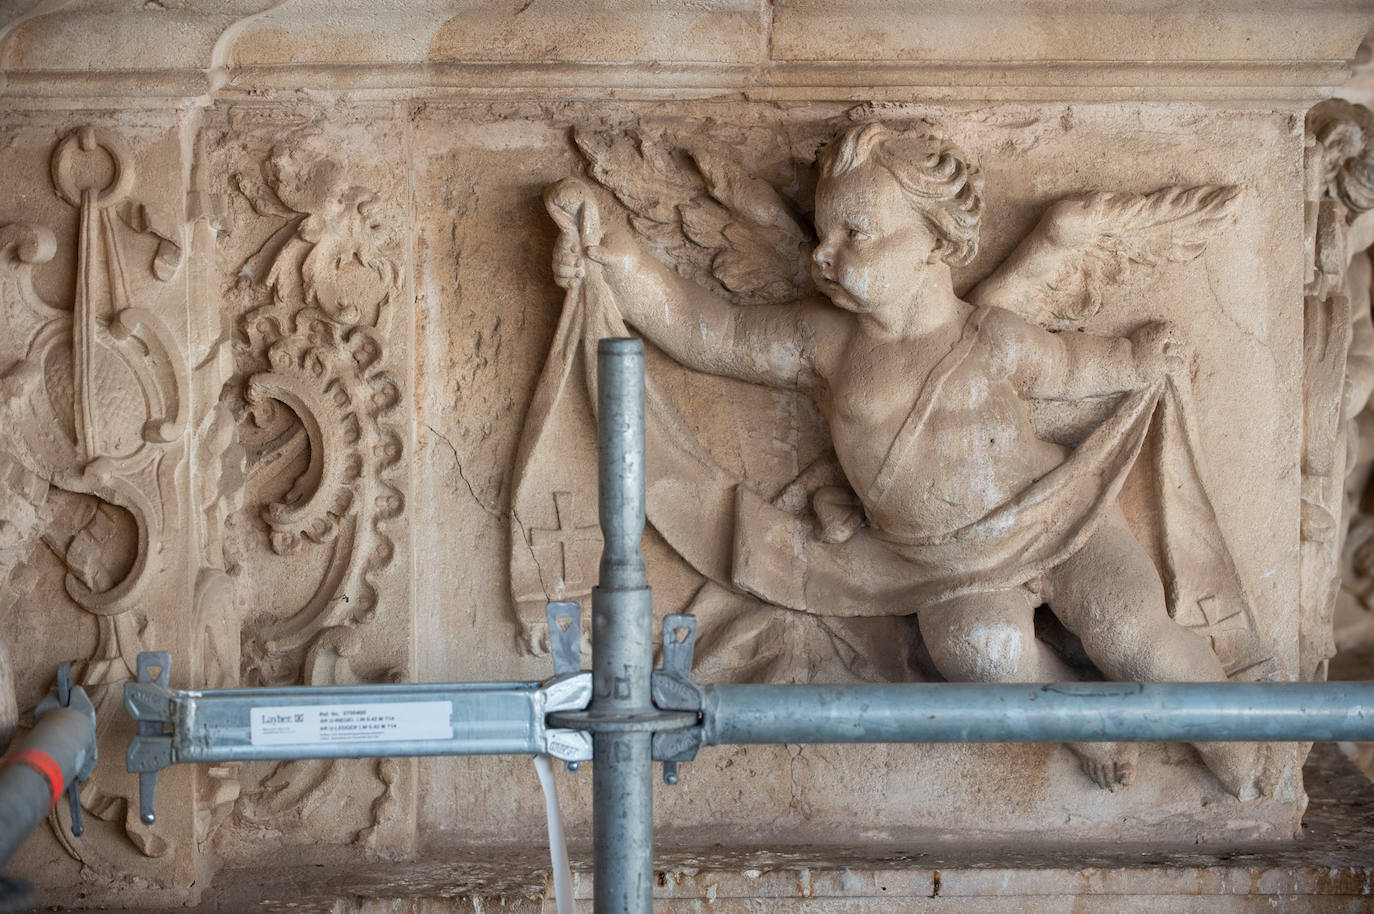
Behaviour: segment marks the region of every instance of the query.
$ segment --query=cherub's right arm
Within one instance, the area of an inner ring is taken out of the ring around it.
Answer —
[[[817,362],[825,363],[836,334],[827,327],[841,316],[818,304],[734,306],[697,284],[681,277],[641,249],[625,230],[611,229],[600,244],[591,246],[584,251],[590,267],[577,254],[574,241],[564,236],[555,255],[555,271],[560,283],[572,282],[590,268],[599,268],[625,320],[677,361],[697,371],[737,378],[752,383],[810,391],[824,372]]]

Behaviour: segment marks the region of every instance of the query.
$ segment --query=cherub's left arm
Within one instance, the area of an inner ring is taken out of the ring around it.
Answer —
[[[1147,323],[1128,338],[1100,336],[1077,331],[1051,332],[1004,310],[994,309],[981,326],[993,353],[994,367],[1011,380],[1023,398],[1073,400],[1116,394],[1142,387],[1164,376],[1187,370],[1189,355],[1186,345],[1178,338],[1169,324]]]

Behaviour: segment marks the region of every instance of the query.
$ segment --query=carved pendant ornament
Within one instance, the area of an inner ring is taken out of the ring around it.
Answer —
[[[44,479],[68,491],[90,494],[129,513],[136,528],[137,548],[129,571],[102,589],[76,572],[67,576],[67,591],[83,608],[100,615],[116,615],[138,607],[150,556],[180,520],[170,478],[176,464],[167,460],[187,428],[186,368],[171,330],[155,312],[139,306],[128,255],[123,250],[115,207],[125,200],[133,180],[132,163],[120,142],[107,132],[84,127],[61,142],[54,153],[52,174],[59,196],[80,211],[76,297],[71,311],[55,308],[42,301],[32,288],[32,266],[49,261],[55,252],[54,235],[39,226],[9,225],[0,231],[4,252],[4,310],[8,333],[0,348],[5,396],[5,450]],[[84,186],[77,182],[75,158],[103,151],[115,165],[115,177],[106,187]]]
[[[47,228],[16,223],[0,227],[0,301],[6,333],[0,339],[0,465],[5,466],[9,500],[30,505],[33,522],[26,527],[67,566],[66,591],[79,607],[97,617],[98,642],[79,677],[97,705],[102,732],[119,717],[122,683],[134,675],[136,653],[150,647],[144,631],[165,559],[177,552],[169,545],[187,519],[175,484],[188,424],[188,367],[175,335],[158,311],[156,286],[173,281],[181,265],[181,245],[175,233],[157,225],[144,206],[130,197],[135,181],[132,156],[115,133],[85,126],[63,137],[52,154],[51,177],[57,196],[78,211],[76,294],[70,308],[51,306],[34,291],[33,269],[53,258],[58,241]],[[98,819],[120,820],[134,844],[151,857],[166,852],[166,842],[140,823],[126,797],[98,776],[82,791],[82,805]],[[76,841],[55,821],[54,832],[73,856],[94,865],[92,843]],[[154,238],[154,253],[146,265],[135,260],[133,238],[141,234]],[[103,158],[113,173],[107,180],[92,180]]]
[[[1107,679],[1185,681],[1274,679],[1283,675],[1257,623],[1204,482],[1202,451],[1192,417],[1191,348],[1171,324],[1146,322],[1125,338],[1080,332],[1114,283],[1195,259],[1234,217],[1242,192],[1229,186],[1168,187],[1147,194],[1087,193],[1060,199],[993,273],[960,299],[949,271],[975,257],[982,214],[982,176],[973,160],[945,137],[865,123],[845,131],[820,154],[814,225],[722,148],[627,132],[575,135],[592,177],[629,216],[606,216],[607,194],[577,178],[550,187],[545,203],[561,231],[553,267],[568,296],[527,417],[512,482],[511,584],[528,644],[538,644],[535,603],[579,595],[569,582],[595,577],[587,551],[540,552],[540,530],[576,531],[563,507],[594,496],[593,453],[558,453],[556,429],[591,419],[595,340],[637,331],[665,355],[650,361],[647,394],[649,523],[705,582],[692,605],[709,631],[717,615],[729,636],[697,649],[705,676],[784,676],[823,649],[837,652],[856,678],[911,677],[912,629],[938,674],[949,680],[1050,682],[1080,677],[1036,632],[1033,613],[1042,603]],[[662,382],[670,372],[735,379],[807,395],[828,423],[833,469],[809,467],[781,490],[763,492],[717,459]],[[1227,791],[1247,800],[1272,790],[1281,763],[1254,746],[1201,744],[1202,758]],[[1072,746],[1087,776],[1106,789],[1122,788],[1135,777],[1136,748],[1124,746]],[[775,629],[805,624],[817,631],[800,653],[770,667],[750,666],[749,657],[778,651]],[[1149,493],[1144,507],[1125,511],[1120,495],[1129,484]],[[1052,422],[1036,406],[1047,401],[1064,405]]]
[[[1374,326],[1370,311],[1371,263],[1369,251],[1374,242],[1374,113],[1362,106],[1332,99],[1313,108],[1307,116],[1307,269],[1304,300],[1302,506],[1299,622],[1301,678],[1324,679],[1328,662],[1337,653],[1332,626],[1343,599],[1349,609],[1370,606],[1372,557],[1369,480],[1374,441],[1370,434],[1374,388]],[[1345,590],[1340,589],[1343,569],[1347,570]]]

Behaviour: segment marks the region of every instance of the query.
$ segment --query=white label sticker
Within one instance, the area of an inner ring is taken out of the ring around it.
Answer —
[[[250,712],[251,741],[253,745],[279,745],[324,742],[371,742],[397,740],[445,740],[453,738],[452,703],[448,701],[431,701],[271,707],[252,708]]]

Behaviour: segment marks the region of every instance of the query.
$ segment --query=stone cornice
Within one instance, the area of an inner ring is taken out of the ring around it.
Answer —
[[[298,90],[468,97],[663,99],[733,94],[776,99],[993,98],[1298,100],[1325,96],[1348,77],[1351,57],[1374,19],[1370,0],[1257,0],[1182,4],[1160,0],[1068,0],[1046,7],[981,0],[828,3],[818,0],[766,3],[761,0],[609,0],[449,0],[429,4],[352,0],[161,0],[31,0],[0,24],[0,99],[125,99],[129,103],[270,95]]]

